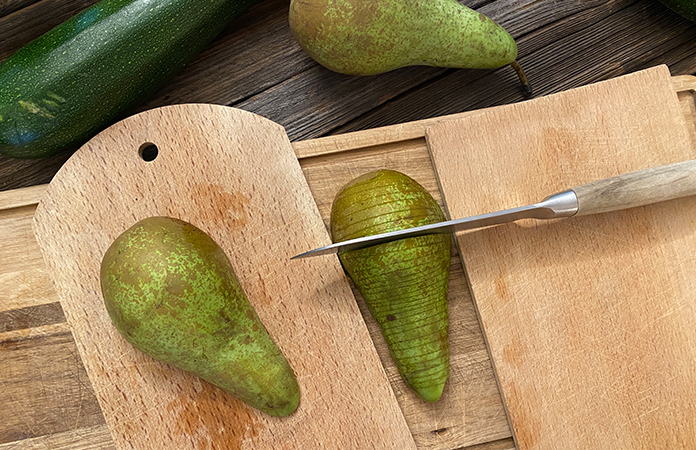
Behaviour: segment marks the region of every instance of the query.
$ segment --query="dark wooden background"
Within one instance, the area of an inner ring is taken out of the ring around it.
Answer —
[[[203,102],[229,105],[257,113],[285,126],[292,141],[301,140],[449,114],[523,100],[513,70],[509,67],[488,71],[411,67],[372,77],[352,77],[334,73],[320,66],[303,53],[292,37],[287,22],[288,0],[263,0],[235,21],[202,53],[139,110],[175,103]],[[663,63],[669,66],[673,75],[696,73],[696,25],[673,13],[656,0],[516,0],[463,0],[464,4],[488,15],[505,27],[518,40],[520,61],[527,72],[537,96],[553,93]],[[20,47],[91,4],[95,0],[0,0],[0,61]],[[44,160],[16,160],[0,157],[0,191],[49,182],[70,153],[64,153]]]

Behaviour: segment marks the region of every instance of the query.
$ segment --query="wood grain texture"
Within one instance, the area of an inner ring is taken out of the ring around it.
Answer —
[[[15,442],[103,424],[104,420],[88,378],[78,354],[68,325],[63,322],[53,324],[13,330],[0,333],[0,402],[3,406],[0,434],[0,444]]]
[[[26,7],[34,3],[39,0],[2,0],[0,3],[0,17],[6,16],[18,10]]]
[[[312,59],[302,51],[292,38],[287,18],[289,4],[288,0],[265,0],[255,5],[244,15],[234,20],[208,48],[200,54],[188,68],[177,75],[149,101],[143,104],[138,110],[142,111],[156,107],[184,103],[209,103],[231,105],[238,103],[304,71],[315,65]]]
[[[51,303],[32,306],[0,312],[0,333],[33,328],[45,325],[49,325],[66,322],[66,320],[59,302]]]
[[[458,235],[458,243],[517,442],[521,449],[610,448],[693,448],[696,443],[696,403],[694,399],[696,380],[696,298],[693,288],[696,248],[692,230],[696,217],[696,198],[691,197],[619,212],[541,223],[511,224]],[[635,170],[692,159],[695,153],[678,102],[670,87],[668,70],[665,66],[521,104],[507,106],[428,129],[427,136],[449,214],[459,217],[531,203],[565,188]]]
[[[515,448],[514,442],[512,438],[507,438],[509,439],[504,439],[467,447],[459,450],[514,450]]]
[[[287,12],[289,0],[264,0],[237,20],[195,60],[151,99],[144,101],[141,108],[204,101],[229,105],[259,113],[285,126],[292,141],[390,125],[490,107],[522,100],[513,71],[508,68],[493,71],[447,70],[421,67],[401,70],[382,76],[360,78],[339,76],[319,66],[304,55],[295,42],[283,18]],[[541,96],[664,63],[669,65],[674,75],[696,73],[696,26],[669,10],[656,0],[569,0],[561,2],[550,0],[504,0],[482,1],[461,0],[468,6],[477,8],[511,30],[519,45],[521,61],[530,74],[537,95]],[[8,54],[57,23],[54,10],[75,14],[86,5],[85,0],[41,0],[28,8],[20,9],[9,15],[0,30],[7,39],[0,38],[0,53]],[[0,157],[0,191],[48,182],[69,155],[59,155],[45,160],[28,162]],[[9,0],[12,5],[24,0]]]
[[[364,448],[416,448],[337,259],[318,261],[290,262],[289,258],[306,248],[327,244],[329,239],[290,143],[281,127],[258,116],[235,109],[209,105],[185,105],[153,110],[130,118],[108,129],[82,147],[53,179],[34,216],[36,236],[61,297],[63,308],[117,448]],[[283,419],[266,416],[195,377],[155,361],[131,347],[113,327],[103,305],[99,285],[99,268],[103,253],[119,234],[138,220],[153,215],[165,215],[188,221],[207,232],[226,252],[253,306],[296,372],[301,391],[301,405],[293,415]],[[150,163],[139,157],[139,149],[143,143],[156,143],[160,154]]]
[[[410,428],[419,448],[481,450],[513,448],[505,415],[461,263],[455,255],[452,265],[449,302],[450,306],[453,376],[450,381],[448,396],[430,407],[416,401],[409,389],[402,385],[376,323],[370,316],[356,289],[355,294],[373,340]],[[383,167],[404,171],[424,185],[442,205],[441,198],[424,138],[424,130],[438,121],[463,117],[457,115],[447,117],[292,143],[321,214],[327,224],[332,200],[342,183],[354,176]],[[51,420],[64,410],[93,408],[89,403],[97,404],[96,397],[79,397],[73,389],[27,390],[8,393],[31,404],[41,404],[43,409],[23,422],[25,428],[37,428],[48,434],[39,438],[23,439],[6,443],[19,448],[42,448],[56,436],[64,442],[70,441],[71,448],[103,448],[103,434],[92,432],[90,428],[76,428],[66,432],[64,424]],[[0,228],[6,219],[26,216],[29,220],[13,222],[18,226],[17,232],[33,237],[30,219],[35,207],[46,188],[46,185],[19,190],[0,192],[0,204],[14,207],[0,210]],[[41,381],[41,370],[36,370],[35,359],[41,354],[39,364],[53,364],[77,353],[74,341],[69,345],[46,352],[38,350],[49,342],[45,339],[32,339],[31,345],[23,347],[24,357],[15,360],[15,364],[31,365],[25,371],[28,387]],[[36,288],[19,290],[13,301],[23,306],[20,312],[32,307],[32,323],[50,324],[53,313],[45,315],[58,300],[46,273],[44,277],[48,282],[47,298],[42,297]],[[687,119],[692,140],[696,143],[694,90],[696,83],[693,76],[672,77],[673,84],[679,95],[682,112]],[[42,272],[46,271],[35,239],[28,247],[0,245],[0,275],[13,269],[13,262],[21,257],[34,258]],[[70,387],[74,369],[61,365],[64,385]],[[22,327],[13,319],[23,317],[10,310],[5,324],[16,329]],[[37,279],[26,271],[22,278],[27,283]],[[36,327],[13,333],[39,333]],[[5,420],[0,420],[0,433],[7,431]],[[15,286],[2,283],[0,293]],[[31,434],[13,435],[28,438]]]
[[[33,215],[36,205],[30,205],[5,209],[0,212],[0,235],[2,239],[2,257],[0,263],[0,312],[10,311],[33,306],[58,302],[58,298],[38,247],[32,228]],[[19,205],[33,193],[22,190],[18,193],[17,200],[12,200],[6,197],[4,203],[12,205]],[[36,190],[38,188],[26,188]]]
[[[21,441],[0,444],[0,450],[44,450],[48,449],[53,450],[115,450],[107,425],[103,424],[78,429],[65,432],[47,435],[35,438],[26,439]],[[498,448],[493,448],[490,450],[498,450]]]
[[[39,201],[42,195],[44,194],[47,187],[46,185],[38,185],[14,190],[12,192],[0,191],[0,210],[2,214],[6,214],[8,210],[15,208],[19,208],[27,206],[35,206]]]
[[[688,160],[662,166],[654,167],[619,175],[606,179],[594,181],[572,188],[577,197],[578,203],[577,216],[589,215],[609,212],[652,204],[690,196],[696,195],[696,160]]]

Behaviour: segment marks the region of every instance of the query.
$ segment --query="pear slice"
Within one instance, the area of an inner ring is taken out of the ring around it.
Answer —
[[[401,376],[409,387],[424,400],[431,402],[439,399],[449,375],[448,308],[447,300],[451,245],[451,237],[446,234],[435,234],[404,239],[357,250],[338,253],[344,268],[364,298],[372,315],[378,323]],[[390,170],[379,170],[359,177],[347,184],[335,198],[331,213],[331,234],[335,242],[443,221],[445,217],[438,204],[428,192],[414,180],[402,173]]]

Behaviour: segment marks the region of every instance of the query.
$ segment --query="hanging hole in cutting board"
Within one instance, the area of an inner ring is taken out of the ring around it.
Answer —
[[[142,159],[147,162],[153,161],[158,155],[159,150],[157,146],[152,143],[148,142],[141,145],[139,149],[139,154]]]

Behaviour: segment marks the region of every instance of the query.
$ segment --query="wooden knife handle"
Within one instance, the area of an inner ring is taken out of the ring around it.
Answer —
[[[696,195],[696,160],[682,162],[646,169],[592,182],[587,184],[572,188],[578,199],[578,211],[576,215],[588,215],[626,209],[683,197]]]

